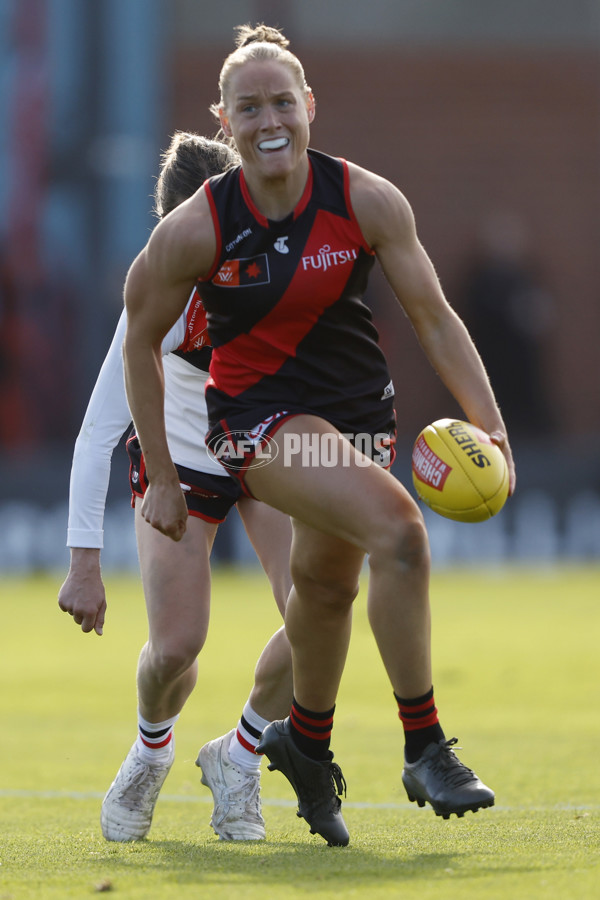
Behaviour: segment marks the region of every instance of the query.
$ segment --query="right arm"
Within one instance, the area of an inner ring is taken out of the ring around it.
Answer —
[[[103,545],[103,524],[106,498],[110,475],[112,454],[114,449],[131,420],[123,379],[122,345],[126,324],[124,311],[120,318],[110,347],[91,395],[81,428],[75,443],[70,480],[67,544],[70,548],[70,565],[67,577],[58,594],[59,607],[70,614],[84,632],[102,633],[106,609],[106,598],[100,570],[100,552]]]
[[[123,309],[114,336],[92,392],[75,446],[70,479],[67,545],[70,549],[70,564],[68,574],[58,594],[59,607],[70,614],[85,634],[93,630],[102,635],[107,603],[101,572],[100,556],[103,545],[103,528],[106,499],[110,476],[112,455],[117,444],[131,420],[124,383],[123,362],[123,342],[126,329],[126,315]],[[163,354],[175,349],[182,341],[185,329],[185,313],[167,334],[161,348]]]
[[[176,470],[169,453],[164,420],[164,382],[161,347],[162,339],[184,310],[197,279],[209,271],[216,253],[216,242],[208,202],[204,193],[200,191],[170,214],[155,229],[147,245],[131,266],[125,283],[125,300],[128,322],[124,346],[124,363],[127,394],[137,433],[144,456],[149,484],[141,509],[143,517],[154,527],[175,540],[181,539],[186,527],[187,509]]]
[[[406,199],[394,185],[366,170],[351,165],[352,202],[361,228],[368,243],[375,251],[387,280],[403,308],[432,367],[464,411],[468,420],[488,433],[504,454],[509,472],[509,493],[513,493],[516,481],[514,462],[503,419],[480,356],[464,324],[447,301],[432,263],[417,236],[413,213]]]

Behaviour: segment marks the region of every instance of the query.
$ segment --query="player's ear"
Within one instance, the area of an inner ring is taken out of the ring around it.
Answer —
[[[219,117],[222,130],[226,137],[230,138],[233,137],[229,121],[229,119],[226,115],[223,107],[219,107]]]
[[[307,94],[307,108],[309,125],[313,123],[316,113],[316,103],[315,98],[313,93],[309,90]]]

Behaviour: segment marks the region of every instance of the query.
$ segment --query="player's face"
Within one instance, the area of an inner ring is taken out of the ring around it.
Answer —
[[[310,124],[314,117],[314,102],[312,94],[307,95],[299,86],[292,71],[283,63],[275,61],[249,61],[235,70],[231,77],[226,101],[227,105],[221,117],[222,128],[227,136],[233,136],[244,164],[245,171],[249,168],[264,177],[277,178],[292,174],[305,155],[309,140]]]

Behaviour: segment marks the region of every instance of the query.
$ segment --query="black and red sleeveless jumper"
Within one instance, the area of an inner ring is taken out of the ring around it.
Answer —
[[[204,305],[213,349],[206,392],[209,422],[212,431],[219,424],[233,430],[249,430],[276,412],[317,414],[345,433],[373,433],[386,430],[394,417],[391,379],[370,311],[362,300],[375,257],[362,234],[351,207],[348,168],[346,162],[309,149],[309,175],[304,193],[293,213],[281,221],[269,221],[254,207],[240,167],[210,179],[206,185],[218,244],[215,262],[207,278],[197,284]]]

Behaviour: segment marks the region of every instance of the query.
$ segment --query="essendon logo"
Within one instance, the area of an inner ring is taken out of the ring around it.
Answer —
[[[262,254],[251,258],[226,260],[213,278],[212,283],[221,287],[244,287],[254,285],[263,285],[269,283],[270,279],[267,255]]]
[[[446,480],[452,469],[449,465],[439,458],[428,445],[422,434],[418,439],[414,447],[412,457],[412,469],[417,479],[435,489],[442,491]]]

